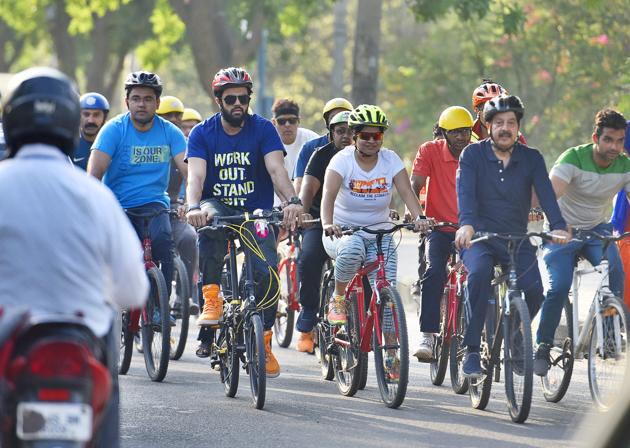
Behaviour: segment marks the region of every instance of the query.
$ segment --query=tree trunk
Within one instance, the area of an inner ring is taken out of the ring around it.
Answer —
[[[346,27],[347,5],[347,0],[339,0],[335,2],[333,12],[334,16],[333,33],[333,59],[334,63],[332,72],[331,87],[331,97],[344,97],[343,89],[344,85],[345,59],[345,49],[347,46],[347,31]]]
[[[54,0],[48,10],[49,19],[49,28],[52,38],[56,56],[58,61],[59,69],[64,73],[72,78],[76,78],[77,61],[76,48],[74,37],[69,35],[68,28],[71,20],[65,9],[65,4],[64,0]]]
[[[382,4],[380,0],[359,0],[355,36],[355,41],[353,59],[352,90],[352,96],[353,104],[375,104],[377,99],[378,83],[379,57],[380,33],[380,25],[382,14]]]

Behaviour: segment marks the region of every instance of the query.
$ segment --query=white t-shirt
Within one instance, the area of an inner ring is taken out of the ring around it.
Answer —
[[[342,184],[335,202],[333,220],[334,224],[347,225],[369,226],[375,229],[388,227],[390,206],[393,188],[393,179],[400,171],[405,169],[403,161],[395,152],[385,148],[380,149],[377,163],[371,171],[367,172],[360,168],[355,158],[354,147],[347,147],[336,154],[331,160],[327,169],[334,171],[342,177]]]
[[[284,144],[284,148],[286,152],[284,159],[284,164],[290,179],[292,179],[296,163],[300,150],[304,143],[319,137],[317,133],[305,128],[298,128],[296,138],[293,143],[288,145]],[[279,197],[274,194],[274,206],[278,206],[281,202]]]

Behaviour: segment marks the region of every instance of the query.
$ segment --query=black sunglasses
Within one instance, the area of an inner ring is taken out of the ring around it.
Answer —
[[[246,94],[242,95],[228,95],[223,97],[223,102],[224,100],[225,104],[230,105],[230,106],[235,104],[237,99],[238,99],[239,103],[242,105],[248,104],[250,100],[250,96]]]
[[[280,118],[276,119],[277,123],[281,126],[282,126],[288,123],[291,125],[294,125],[298,123],[299,119],[294,117],[290,118]]]

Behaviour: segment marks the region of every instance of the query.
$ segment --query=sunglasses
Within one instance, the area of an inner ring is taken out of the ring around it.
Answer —
[[[358,133],[358,138],[362,140],[367,141],[371,140],[379,142],[383,140],[384,134],[383,132],[371,132],[363,131]]]
[[[249,104],[250,100],[250,96],[246,94],[243,95],[228,95],[223,97],[223,102],[228,105],[230,105],[230,106],[235,104],[237,99],[241,105]]]
[[[281,126],[282,126],[288,123],[288,124],[293,125],[297,124],[299,121],[299,119],[294,117],[290,118],[280,118],[276,119],[277,123]]]

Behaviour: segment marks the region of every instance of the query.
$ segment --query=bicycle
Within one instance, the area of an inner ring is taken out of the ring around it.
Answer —
[[[383,236],[402,229],[414,230],[414,224],[396,224],[387,229],[372,229],[368,227],[343,227],[343,233],[347,235],[360,231],[376,235],[377,259],[361,267],[347,286],[345,295],[348,305],[346,325],[331,327],[330,343],[328,347],[332,362],[338,389],[343,396],[353,396],[366,375],[367,363],[367,353],[373,350],[375,370],[381,398],[385,405],[391,408],[398,408],[404,400],[408,381],[409,359],[408,339],[405,315],[401,299],[395,288],[390,284],[385,275],[385,257],[382,246]],[[370,301],[366,308],[363,281],[366,275],[377,270]]]
[[[525,234],[513,234],[477,232],[471,244],[495,238],[507,241],[507,248],[509,255],[508,274],[503,274],[500,266],[495,267],[495,277],[492,284],[495,288],[495,306],[489,306],[481,339],[480,351],[483,376],[477,379],[469,379],[469,390],[472,406],[477,409],[485,409],[488,403],[493,380],[499,382],[501,365],[503,365],[506,398],[508,410],[512,421],[522,424],[528,417],[531,406],[533,379],[533,353],[530,316],[524,297],[524,292],[517,287],[516,254],[522,243],[528,244],[529,237],[553,238],[550,234],[545,232],[529,232]]]
[[[551,367],[546,376],[541,377],[544,397],[549,402],[559,402],[566,393],[571,379],[575,360],[587,359],[589,387],[592,399],[600,409],[605,410],[609,408],[625,381],[625,373],[627,361],[628,322],[629,318],[628,310],[623,300],[610,291],[608,279],[609,265],[607,251],[609,244],[630,236],[630,232],[615,236],[605,236],[592,232],[578,230],[580,237],[600,239],[603,243],[603,256],[599,266],[574,270],[571,292],[563,308],[564,317],[569,335],[558,345],[555,340],[550,353]],[[584,325],[580,329],[579,322],[579,308],[578,291],[581,276],[595,272],[599,273],[602,277],[592,300]],[[556,329],[556,336],[561,332]]]
[[[328,302],[334,290],[335,283],[334,276],[334,265],[332,260],[328,259],[322,272],[322,277],[320,291],[320,298],[318,311],[314,328],[314,349],[316,357],[320,365],[322,378],[327,381],[334,379],[334,371],[333,366],[328,348],[331,340],[331,326],[328,322],[326,316]]]
[[[254,214],[246,213],[241,215],[227,216],[215,216],[210,225],[198,229],[199,233],[207,231],[225,230],[228,246],[228,259],[226,263],[226,274],[225,283],[230,287],[223,290],[224,300],[224,309],[223,318],[219,325],[219,329],[211,348],[212,353],[219,361],[220,378],[224,386],[226,396],[233,398],[237,393],[239,381],[239,364],[242,363],[250,379],[252,402],[255,408],[263,409],[266,396],[266,360],[261,309],[272,305],[278,294],[263,298],[257,305],[255,296],[252,255],[265,259],[250,230],[245,227],[246,223],[251,222],[251,218],[265,220],[269,224],[282,222],[282,212],[266,212]],[[237,269],[237,254],[236,239],[251,250],[244,250],[244,281],[239,280]],[[270,266],[270,273],[275,274]]]
[[[463,377],[462,367],[465,350],[463,343],[464,336],[471,313],[470,306],[467,300],[465,284],[467,273],[457,250],[452,244],[447,267],[447,278],[440,304],[440,332],[435,338],[432,360],[430,362],[430,375],[432,384],[439,386],[443,383],[450,359],[450,377],[452,390],[458,394],[465,394],[468,390],[468,379]],[[443,228],[457,229],[459,225],[449,222],[439,222],[431,226],[432,230]]]
[[[280,279],[280,294],[278,304],[278,308],[274,325],[274,332],[276,340],[279,346],[285,348],[290,345],[294,331],[295,315],[300,309],[298,297],[299,285],[297,263],[297,258],[301,249],[300,244],[299,235],[295,232],[289,230],[287,243],[288,247],[288,251],[284,257],[278,252],[278,275]]]
[[[151,239],[149,229],[149,221],[167,210],[160,210],[151,214],[137,213],[130,210],[125,210],[128,215],[142,219],[142,243],[145,267],[150,284],[150,292],[146,303],[142,309],[122,311],[122,321],[121,342],[119,356],[119,375],[125,375],[128,371],[131,360],[135,335],[141,331],[143,352],[147,373],[153,382],[161,382],[166,376],[170,354],[170,334],[171,330],[170,313],[166,282],[161,271],[152,259]],[[159,315],[159,322],[153,319]]]
[[[184,263],[176,249],[175,256],[173,262],[174,267],[171,294],[169,298],[169,306],[171,315],[175,322],[175,326],[171,329],[170,344],[170,359],[175,360],[179,360],[184,352],[187,340],[189,327],[190,311],[191,286],[189,282],[188,272]],[[178,219],[178,212],[170,209],[169,214],[172,219]]]

